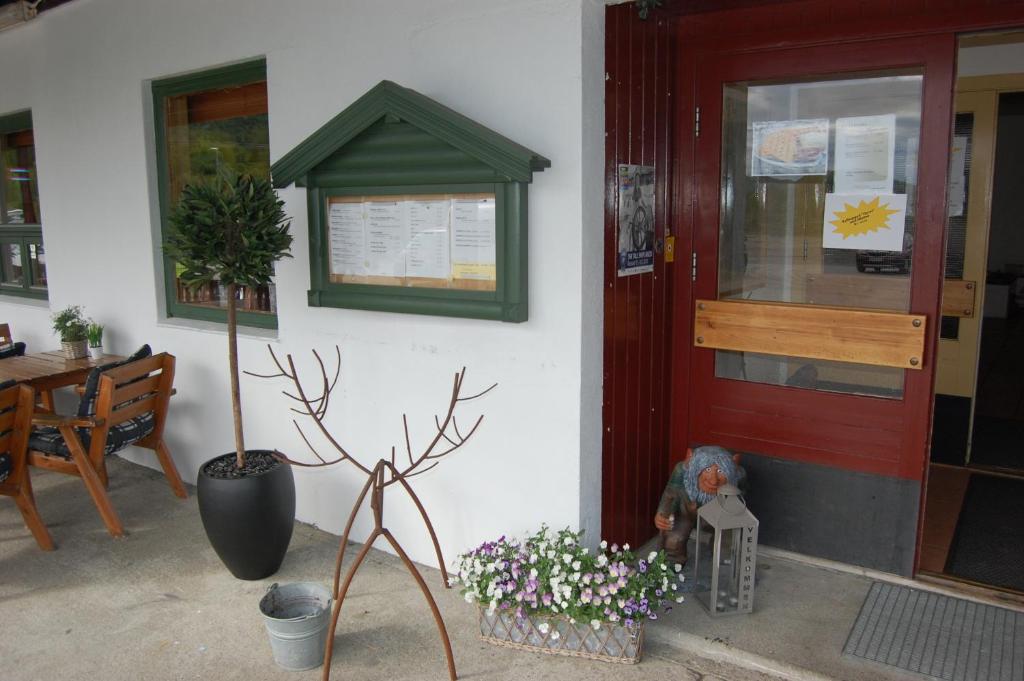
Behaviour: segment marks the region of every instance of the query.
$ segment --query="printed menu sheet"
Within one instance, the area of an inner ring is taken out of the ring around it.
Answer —
[[[360,276],[365,274],[365,256],[364,225],[363,202],[330,203],[329,207],[328,218],[331,264],[331,272],[335,274]]]
[[[492,281],[496,279],[495,238],[495,201],[492,197],[479,199],[455,199],[452,203],[452,270],[454,278]]]
[[[834,193],[872,193],[888,194],[893,192],[896,118],[894,114],[837,118],[835,125],[836,133],[834,171]]]
[[[494,290],[496,283],[496,202],[493,194],[443,194],[438,196],[406,195],[393,196],[329,197],[327,214],[331,280],[337,282]]]
[[[407,267],[406,274],[410,277],[448,279],[451,272],[451,266],[449,242],[449,230],[451,203],[447,200],[434,200],[430,201],[407,201],[409,228],[409,243],[406,262]]]

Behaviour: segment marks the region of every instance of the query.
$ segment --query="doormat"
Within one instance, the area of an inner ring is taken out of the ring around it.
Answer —
[[[969,482],[945,572],[951,575],[990,585],[1024,592],[1024,479],[1002,477],[973,473]]]
[[[844,647],[843,655],[871,661],[945,681],[1018,681],[1024,677],[1024,613],[897,585],[874,582]]]

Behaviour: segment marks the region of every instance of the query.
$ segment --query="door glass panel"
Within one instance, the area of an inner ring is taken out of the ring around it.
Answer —
[[[826,80],[731,84],[724,86],[718,285],[720,300],[743,300],[889,310],[908,312],[923,77],[915,72],[897,71]],[[902,396],[904,369],[744,352],[717,351],[716,377],[820,390],[898,398]]]

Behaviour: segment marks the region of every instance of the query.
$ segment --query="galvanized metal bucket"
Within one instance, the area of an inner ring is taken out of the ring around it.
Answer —
[[[267,592],[260,602],[260,608],[269,636],[275,662],[284,669],[294,671],[311,669],[321,665],[323,661],[329,620],[331,615],[332,599],[330,590],[318,583],[302,582],[280,586],[276,583],[270,586]]]

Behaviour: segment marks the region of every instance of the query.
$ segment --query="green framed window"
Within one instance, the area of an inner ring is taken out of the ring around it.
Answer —
[[[167,216],[186,184],[211,179],[225,172],[245,173],[269,179],[270,174],[266,74],[265,60],[261,59],[190,75],[153,81],[154,108],[162,237],[166,237],[168,228]],[[226,323],[226,289],[215,282],[197,291],[188,290],[178,279],[179,269],[176,263],[165,257],[165,286],[168,316]],[[254,327],[277,328],[275,285],[261,287],[239,287],[239,324]]]
[[[2,181],[0,188],[0,294],[42,299],[47,299],[47,278],[45,250],[43,245],[32,119],[29,111],[0,116],[0,177]]]

